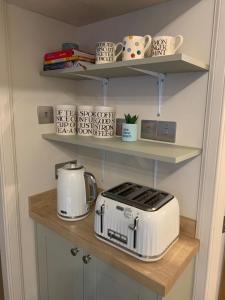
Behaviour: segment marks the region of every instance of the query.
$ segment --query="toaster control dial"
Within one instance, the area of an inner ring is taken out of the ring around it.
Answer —
[[[129,219],[133,217],[132,209],[130,208],[125,208],[124,212],[124,216]]]
[[[76,256],[78,254],[79,250],[78,248],[72,248],[71,251],[72,256]]]

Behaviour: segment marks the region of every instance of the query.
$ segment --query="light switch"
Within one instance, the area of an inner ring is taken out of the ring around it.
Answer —
[[[122,136],[122,123],[125,123],[125,119],[121,118],[116,118],[116,135],[118,136]]]
[[[156,139],[160,141],[169,142],[175,142],[176,134],[176,122],[162,121],[158,121],[157,124],[157,132]]]
[[[38,120],[39,124],[47,124],[54,123],[54,118],[53,107],[51,106],[38,106],[37,108]]]
[[[141,123],[141,138],[145,139],[149,139],[154,140],[156,139],[157,121],[153,120],[152,120],[142,120]]]

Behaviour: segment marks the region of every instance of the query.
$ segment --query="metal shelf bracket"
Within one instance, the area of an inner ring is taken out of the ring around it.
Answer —
[[[158,168],[158,161],[156,160],[154,160],[154,167],[153,182],[153,186],[156,190],[157,186],[157,182]]]
[[[161,113],[161,109],[163,93],[165,81],[166,76],[165,74],[152,71],[142,69],[133,67],[127,67],[130,69],[137,71],[141,73],[143,73],[152,77],[157,78],[158,92],[158,103],[157,116],[159,117]]]
[[[102,88],[103,100],[103,104],[106,105],[108,93],[109,80],[108,79],[104,79],[103,81],[102,79]]]
[[[158,105],[157,116],[159,117],[161,113],[161,109],[163,97],[164,86],[165,82],[165,76],[164,74],[160,74],[157,81],[158,89]]]
[[[103,79],[102,82],[102,91],[103,101],[103,105],[106,106],[107,104],[108,91],[109,81],[108,79]],[[104,183],[105,177],[105,163],[106,157],[106,153],[103,149],[102,156],[102,167],[101,174],[102,172],[101,182]]]

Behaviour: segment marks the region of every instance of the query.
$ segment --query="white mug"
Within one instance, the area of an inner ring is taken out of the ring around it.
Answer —
[[[123,50],[123,45],[121,42],[116,44],[112,42],[98,42],[96,45],[96,56],[95,63],[98,64],[111,63],[116,62],[116,61]],[[118,46],[121,46],[121,49],[120,49],[117,54]]]
[[[56,108],[56,133],[59,135],[75,135],[76,133],[76,106],[74,105],[57,105]]]
[[[92,136],[93,132],[93,106],[83,105],[79,106],[78,105],[77,114],[77,131],[78,135],[85,136]]]
[[[159,56],[172,55],[176,53],[179,50],[183,43],[183,36],[179,35],[175,36],[177,37],[169,36],[157,36],[153,38],[152,43],[152,56]]]
[[[124,37],[123,42],[123,52],[122,59],[123,61],[135,59],[140,59],[145,57],[145,53],[148,51],[151,46],[151,43],[152,39],[150,35],[145,35],[144,37],[140,36],[135,36],[132,35]]]

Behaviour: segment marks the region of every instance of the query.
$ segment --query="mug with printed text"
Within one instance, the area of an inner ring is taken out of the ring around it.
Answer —
[[[115,109],[114,107],[106,106],[96,106],[94,109],[93,128],[93,136],[97,138],[110,138],[114,137],[115,133]]]
[[[76,133],[76,106],[74,105],[57,105],[56,108],[56,133],[59,135],[75,135]]]
[[[112,63],[116,62],[118,58],[122,52],[123,48],[123,44],[122,43],[118,43],[116,44],[112,42],[98,42],[96,45],[96,56],[95,63],[97,64]],[[119,46],[121,46],[121,48],[118,52]]]
[[[172,55],[176,53],[181,47],[183,43],[183,36],[179,35],[175,36],[177,37],[169,36],[157,36],[153,38],[152,43],[152,55],[153,57],[158,56]]]
[[[144,58],[146,53],[150,48],[152,39],[150,35],[145,35],[144,37],[140,36],[137,36],[132,35],[124,37],[123,42],[123,49],[122,60],[125,61],[129,60],[138,59]]]
[[[85,136],[92,136],[93,132],[93,106],[87,105],[79,105],[77,111],[77,131],[78,135]]]

